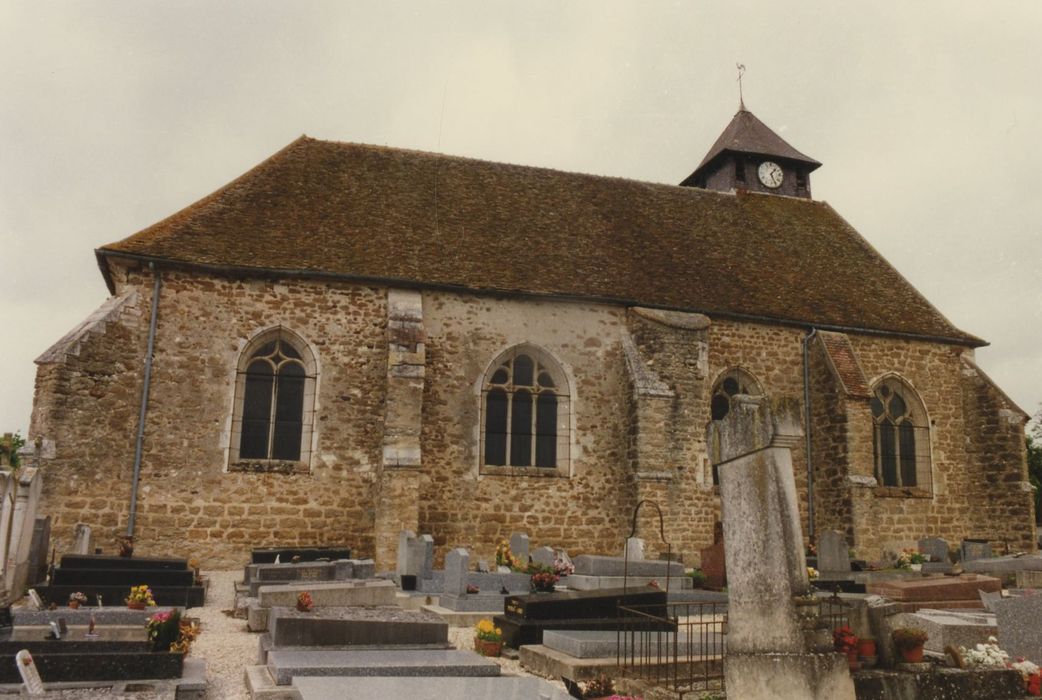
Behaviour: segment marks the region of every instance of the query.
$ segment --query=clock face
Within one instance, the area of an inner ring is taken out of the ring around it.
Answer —
[[[758,175],[759,179],[764,186],[774,189],[780,187],[783,181],[783,170],[779,165],[771,161],[765,161],[758,167]]]

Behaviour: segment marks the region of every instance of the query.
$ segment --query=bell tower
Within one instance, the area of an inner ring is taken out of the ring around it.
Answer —
[[[743,103],[731,121],[692,174],[682,181],[680,185],[728,192],[742,190],[807,198],[811,198],[810,174],[822,164],[796,150],[745,108]]]

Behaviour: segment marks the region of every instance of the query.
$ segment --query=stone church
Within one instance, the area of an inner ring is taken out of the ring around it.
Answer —
[[[953,326],[826,203],[811,198],[811,174],[821,164],[792,147],[743,107],[694,171],[678,186],[512,165],[392,148],[300,138],[220,190],[128,238],[94,251],[111,298],[39,358],[30,437],[41,440],[45,501],[61,551],[79,521],[91,525],[101,541],[132,531],[141,553],[195,556],[206,566],[240,565],[252,546],[345,543],[389,569],[400,529],[433,534],[439,557],[451,546],[466,546],[489,558],[498,540],[520,529],[537,545],[563,546],[571,553],[621,551],[636,503],[649,498],[662,508],[667,545],[694,565],[720,517],[717,479],[707,459],[706,425],[726,415],[739,394],[798,404],[807,440],[792,453],[805,534],[841,529],[858,556],[874,559],[925,536],[989,538],[998,549],[1035,549],[1033,503],[1025,467],[1024,414],[976,365],[973,350],[986,342]],[[666,551],[657,526],[644,521],[641,533],[652,553]]]

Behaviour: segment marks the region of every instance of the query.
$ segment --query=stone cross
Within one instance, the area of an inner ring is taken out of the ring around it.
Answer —
[[[792,700],[855,700],[854,688],[845,659],[834,653],[812,624],[810,630],[802,613],[810,593],[790,448],[800,443],[802,409],[796,400],[785,400],[769,406],[765,397],[736,395],[730,412],[721,421],[711,421],[707,428],[707,447],[719,474],[729,600],[727,654],[723,665],[728,694],[746,700],[764,700],[782,697]]]
[[[17,652],[15,662],[18,669],[27,692],[30,697],[45,695],[45,690],[39,672],[29,651],[24,649]]]
[[[524,533],[516,532],[511,534],[509,542],[511,553],[516,559],[520,561],[522,565],[526,565],[529,561],[529,536]]]
[[[445,561],[444,592],[448,595],[455,595],[462,596],[466,594],[469,569],[469,552],[464,548],[456,548],[451,550],[446,554]]]

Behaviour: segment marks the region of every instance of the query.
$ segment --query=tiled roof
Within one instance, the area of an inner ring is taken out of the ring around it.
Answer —
[[[847,334],[822,331],[818,335],[835,374],[847,395],[858,398],[872,398],[872,393]]]
[[[691,177],[720,154],[727,151],[777,157],[798,161],[810,165],[808,172],[820,167],[821,163],[801,153],[785,141],[755,116],[743,107],[735,115],[708,152]]]
[[[957,330],[825,203],[771,195],[735,194],[504,164],[382,147],[301,138],[217,192],[132,236],[97,250],[103,272],[107,256],[130,256],[234,274],[299,274],[484,291],[561,296],[809,325],[845,327],[940,338],[977,346],[983,341]]]

